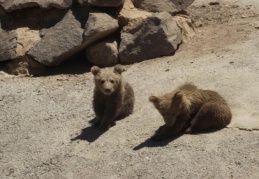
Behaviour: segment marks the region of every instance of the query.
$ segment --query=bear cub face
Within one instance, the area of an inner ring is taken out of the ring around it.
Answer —
[[[108,95],[109,95],[115,92],[121,84],[121,73],[126,70],[120,65],[117,65],[114,69],[113,73],[105,69],[102,69],[102,70],[98,67],[96,66],[92,67],[91,71],[95,78],[94,78],[96,86],[103,94]]]
[[[151,96],[149,97],[149,101],[153,103],[154,106],[162,116],[164,120],[165,123],[169,126],[173,125],[180,114],[181,111],[184,111],[185,107],[186,108],[184,100],[184,96],[181,92],[177,92],[175,93],[171,93],[160,96]]]

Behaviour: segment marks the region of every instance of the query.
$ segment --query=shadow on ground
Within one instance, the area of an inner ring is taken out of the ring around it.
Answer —
[[[171,142],[175,140],[181,136],[185,134],[186,133],[181,133],[179,134],[178,134],[167,139],[160,141],[154,141],[150,138],[149,138],[143,142],[133,148],[134,151],[139,150],[145,147],[162,147],[167,145]],[[198,131],[191,133],[186,134],[189,135],[196,135],[208,133],[209,135],[209,133],[213,133],[218,131],[222,129],[208,129],[203,131]]]
[[[161,141],[154,141],[150,138],[149,138],[143,142],[133,148],[134,151],[139,150],[145,147],[162,147],[168,145],[168,143],[169,143],[175,140],[181,136],[182,136],[182,134],[178,134],[178,135],[172,137]]]
[[[89,142],[93,142],[99,138],[104,132],[100,131],[96,128],[92,126],[89,126],[87,127],[83,129],[82,128],[81,134],[76,137],[72,139],[71,140],[71,141],[80,140],[84,140]]]
[[[81,130],[81,134],[76,137],[72,139],[71,140],[71,141],[78,140],[85,140],[89,142],[93,142],[99,138],[104,132],[99,130],[95,127],[94,128],[94,123],[96,120],[96,118],[94,118],[89,121],[90,126],[87,127]]]

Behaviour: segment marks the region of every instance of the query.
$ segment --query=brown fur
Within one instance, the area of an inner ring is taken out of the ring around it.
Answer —
[[[184,131],[187,132],[191,132],[202,131],[213,128],[216,129],[220,129],[226,127],[231,121],[232,116],[231,111],[227,103],[222,96],[220,96],[216,91],[198,89],[197,87],[191,84],[184,84],[172,92],[159,96],[150,96],[149,99],[160,113],[162,115],[166,125],[161,126],[156,133],[152,138],[152,139],[157,141],[162,140],[179,133]]]
[[[121,74],[125,70],[122,65],[116,65],[113,70],[107,69],[106,68],[102,69],[96,66],[92,67],[91,71],[94,76],[95,86],[93,100],[93,108],[96,115],[96,119],[95,126],[100,128],[100,130],[104,131],[108,130],[111,125],[114,125],[114,121],[117,119],[120,119],[127,116],[133,112],[134,104],[134,92],[130,84],[124,81]]]

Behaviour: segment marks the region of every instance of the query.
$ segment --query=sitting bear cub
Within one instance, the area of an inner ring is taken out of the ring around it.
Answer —
[[[185,131],[189,133],[201,131],[213,128],[215,129],[219,129],[223,128],[228,125],[231,121],[232,116],[231,111],[226,101],[215,91],[198,89],[197,87],[191,84],[184,84],[172,92],[157,97],[155,96],[150,96],[149,101],[153,103],[155,107],[163,117],[165,124],[158,129],[151,139],[155,141],[159,141],[170,137]]]
[[[130,84],[124,81],[121,74],[125,70],[122,65],[116,65],[113,70],[105,68],[101,69],[96,66],[91,67],[91,71],[94,76],[95,86],[93,100],[93,107],[96,117],[95,127],[99,127],[100,130],[104,131],[108,130],[110,126],[114,125],[116,119],[120,119],[127,116],[133,112],[134,104],[134,93],[133,89]]]

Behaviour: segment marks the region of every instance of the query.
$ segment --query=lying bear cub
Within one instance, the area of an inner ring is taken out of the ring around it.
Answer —
[[[158,129],[151,139],[155,141],[158,141],[166,139],[182,132],[192,133],[193,132],[199,132],[210,129],[220,129],[226,127],[231,121],[232,116],[231,111],[226,101],[215,91],[198,89],[197,87],[191,84],[185,84],[170,93],[165,94],[160,96],[150,96],[149,101],[153,103],[155,107],[163,117],[165,124]]]
[[[129,83],[123,80],[121,73],[125,71],[122,65],[116,65],[113,70],[106,68],[101,69],[96,66],[91,67],[91,71],[94,76],[95,86],[93,100],[93,108],[96,115],[96,121],[94,124],[95,127],[99,127],[102,132],[108,130],[111,126],[115,124],[115,120],[123,118],[127,116],[133,112],[134,104],[134,93],[133,89]]]

